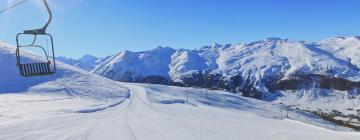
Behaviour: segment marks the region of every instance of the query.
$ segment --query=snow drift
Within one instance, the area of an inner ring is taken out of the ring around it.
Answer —
[[[49,94],[50,93],[62,94],[103,100],[105,103],[107,99],[114,101],[117,100],[121,100],[129,95],[128,89],[121,86],[116,82],[87,72],[77,68],[61,63],[57,63],[57,74],[49,76],[35,77],[25,78],[20,76],[18,69],[16,65],[15,51],[15,47],[0,41],[0,94],[7,93],[34,93],[38,94],[45,93]],[[25,59],[35,60],[41,58],[41,57],[31,53],[23,52],[21,56]]]

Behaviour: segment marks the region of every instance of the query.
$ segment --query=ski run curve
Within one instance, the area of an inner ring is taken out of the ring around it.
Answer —
[[[0,41],[0,140],[65,140],[150,140],[177,140],[236,140],[241,139],[264,140],[277,140],[282,139],[301,140],[305,139],[314,140],[324,139],[329,140],[355,140],[360,139],[360,134],[349,129],[335,125],[309,113],[288,109],[278,103],[261,101],[236,95],[225,91],[212,91],[203,89],[176,87],[157,85],[120,83],[93,74],[59,62],[56,75],[43,77],[25,78],[19,76],[15,60],[15,47]],[[37,55],[29,53],[23,53],[24,58],[29,61],[39,59]]]
[[[60,113],[59,109],[55,116],[48,112],[33,115],[32,119],[8,119],[14,121],[10,123],[1,121],[0,128],[0,139],[34,139],[38,140],[59,139],[110,140],[114,139],[129,140],[191,139],[195,140],[204,139],[208,140],[217,139],[221,140],[226,139],[290,139],[294,140],[311,139],[325,139],[329,140],[360,139],[360,134],[352,132],[346,132],[345,128],[336,130],[332,128],[330,123],[319,120],[318,124],[312,124],[301,122],[302,114],[294,112],[288,114],[294,118],[286,119],[279,119],[278,114],[279,106],[265,102],[255,100],[241,97],[236,97],[221,91],[206,91],[209,93],[207,98],[204,97],[205,90],[189,88],[170,87],[157,85],[133,84],[121,83],[122,86],[129,89],[130,96],[119,103],[102,110],[85,112],[72,112]],[[62,104],[64,100],[86,100],[76,97],[71,96],[61,99],[57,96],[45,97],[53,100],[33,100],[33,102],[25,101],[30,98],[44,98],[45,95],[30,94],[26,95],[22,94],[17,96],[28,96],[21,98],[10,98],[11,94],[1,95],[7,99],[8,104],[1,103],[2,108],[17,104],[34,105],[34,106],[41,105],[45,106],[53,102],[59,102],[58,106],[67,106]],[[308,119],[316,123],[316,117],[308,116]],[[186,93],[188,98],[188,102],[186,102]],[[3,120],[5,116],[1,116]]]

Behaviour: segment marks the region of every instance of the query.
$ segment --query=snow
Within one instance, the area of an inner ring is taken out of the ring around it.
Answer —
[[[168,65],[170,62],[170,58],[175,50],[171,48],[167,47],[159,47],[150,51],[138,52],[124,51],[117,54],[111,57],[106,60],[92,71],[94,73],[99,74],[114,80],[131,81],[130,79],[135,79],[140,76],[161,76],[168,79],[168,75],[169,69]]]
[[[360,37],[354,36],[350,37],[345,37],[347,38],[342,37],[332,38],[321,41],[316,44],[320,46],[318,47],[321,48],[333,54],[337,57],[350,62],[359,68],[360,66],[360,54],[358,53],[360,50]]]
[[[324,55],[323,51],[317,49],[313,46],[298,41],[273,39],[266,39],[268,40],[236,45],[225,49],[221,53],[218,59],[218,63],[220,63],[219,70],[230,75],[240,74],[244,77],[250,77],[257,81],[273,76],[283,76],[288,77],[294,74],[314,74],[335,75],[346,78],[356,76],[358,75],[358,69],[349,67],[347,62],[330,56]],[[336,72],[333,73],[326,72],[330,69],[329,68]]]
[[[170,67],[170,71],[168,72],[170,75],[171,79],[175,82],[181,82],[182,80],[181,78],[189,73],[193,73],[193,71],[205,70],[208,67],[206,63],[206,62],[207,61],[194,51],[188,50],[178,50],[178,51],[174,53],[171,57],[171,62],[169,66]]]
[[[110,56],[103,58],[98,58],[94,56],[90,55],[85,55],[78,59],[74,59],[65,57],[56,57],[57,60],[62,62],[79,68],[87,71],[91,71],[92,70]]]
[[[1,102],[2,108],[11,108],[17,110],[24,110],[20,106],[27,106],[31,105],[31,112],[26,112],[17,116],[18,118],[8,118],[4,117],[0,123],[0,139],[85,139],[144,139],[148,140],[169,139],[235,139],[324,139],[334,140],[349,139],[356,139],[360,138],[360,134],[352,132],[344,132],[327,129],[319,126],[329,127],[326,122],[320,120],[320,124],[311,124],[295,120],[298,116],[303,117],[300,113],[293,112],[294,119],[285,119],[273,118],[279,115],[279,106],[265,102],[252,99],[234,96],[233,94],[219,91],[209,91],[209,98],[205,99],[202,94],[204,91],[200,89],[171,87],[156,85],[134,84],[121,83],[121,86],[128,88],[131,92],[131,97],[117,105],[100,111],[83,113],[75,112],[64,112],[61,108],[69,108],[69,101],[55,96],[50,96],[46,98],[54,98],[50,101],[36,100],[45,98],[41,95],[31,94],[21,94],[25,98],[20,98],[9,94],[3,95],[1,99],[6,96],[7,103]],[[186,91],[189,92],[189,103],[164,104],[160,101],[181,100],[185,101]],[[32,118],[24,119],[18,119],[31,114]],[[312,121],[316,121],[316,118],[308,118]],[[8,112],[8,117],[15,112]],[[338,127],[337,130],[348,130]],[[51,107],[46,109],[42,106],[50,106]],[[10,123],[3,120],[13,120]],[[49,114],[54,114],[51,110],[56,112],[54,116]],[[71,105],[76,104],[75,101]],[[32,113],[36,111],[39,113]],[[211,102],[211,104],[205,102]]]
[[[347,91],[339,91],[335,90],[331,91],[322,89],[320,90],[319,88],[319,94],[315,94],[311,91],[305,90],[298,90],[290,92],[289,91],[285,91],[281,92],[281,93],[286,96],[283,96],[275,101],[273,102],[277,102],[279,103],[281,102],[288,105],[295,105],[299,108],[305,110],[312,110],[316,111],[320,109],[324,112],[328,113],[333,111],[334,110],[340,111],[341,112],[345,115],[352,114],[358,114],[356,110],[360,110],[360,96],[357,96],[352,99],[349,99],[350,96],[349,96]],[[348,109],[351,108],[351,110]]]
[[[14,47],[0,42],[0,95],[0,139],[34,139],[38,140],[59,139],[144,139],[148,140],[171,139],[204,139],[208,140],[223,139],[295,139],[327,139],[331,140],[354,139],[360,139],[360,134],[352,132],[347,128],[337,126],[311,114],[294,110],[288,110],[288,119],[284,116],[285,109],[282,105],[238,96],[224,91],[213,91],[201,89],[176,87],[157,85],[123,83],[117,82],[101,77],[62,63],[58,64],[59,68],[57,74],[52,76],[33,78],[21,78],[18,74],[14,59]],[[37,56],[25,52],[24,56],[28,59],[36,59]]]
[[[360,81],[360,59],[359,55],[360,47],[360,41],[359,37],[354,36],[350,37],[343,37],[331,38],[316,42],[296,41],[297,40],[274,38],[267,38],[263,40],[245,43],[230,45],[225,45],[215,44],[192,50],[186,49],[172,49],[166,53],[153,53],[159,51],[159,49],[139,52],[123,52],[115,56],[92,72],[111,79],[121,81],[130,81],[120,77],[126,77],[130,75],[135,77],[159,75],[173,82],[183,82],[183,79],[197,78],[192,75],[199,75],[200,72],[206,71],[212,74],[218,74],[222,75],[221,80],[228,82],[233,76],[240,76],[242,81],[237,86],[241,89],[251,82],[257,91],[272,97],[279,95],[278,93],[271,93],[269,89],[265,86],[270,84],[266,82],[277,82],[281,80],[291,79],[297,76],[313,74],[342,78],[356,82]],[[322,90],[322,92],[309,92],[307,96],[302,96],[303,89],[298,89],[293,95],[293,91],[280,91],[281,95],[285,95],[283,103],[288,105],[299,104],[301,109],[305,109],[309,108],[314,111],[321,109],[331,110],[336,109],[345,113],[351,113],[346,109],[351,108],[357,109],[359,100],[348,98],[350,91],[342,91]],[[146,56],[150,56],[163,61],[153,61],[157,63],[149,63]],[[275,102],[279,102],[283,99],[276,99]],[[352,114],[357,114],[353,110]],[[249,83],[245,82],[249,80]]]
[[[18,102],[29,102],[40,105],[45,102],[54,100],[58,101],[59,100],[66,105],[66,103],[70,103],[74,105],[63,108],[61,112],[75,112],[84,108],[89,108],[94,109],[103,108],[107,106],[110,106],[129,97],[129,92],[127,88],[122,87],[117,83],[111,80],[101,77],[62,63],[57,63],[58,70],[56,74],[51,76],[37,77],[27,78],[21,77],[16,66],[15,51],[14,47],[5,43],[0,42],[0,95],[11,98],[12,97],[18,97],[23,100]],[[19,108],[8,110],[12,112],[16,111],[14,115],[23,118],[31,117],[31,114],[22,115],[20,114],[27,113],[22,109],[27,107],[19,104]],[[26,52],[21,54],[24,59],[33,60],[39,59],[39,56]],[[51,106],[43,108],[50,111],[54,111],[51,104],[48,104]],[[36,110],[30,110],[33,108],[29,108],[30,112],[36,113]],[[30,97],[24,95],[34,95]],[[58,108],[55,105],[54,108]]]
[[[223,75],[226,79],[234,76],[239,75],[254,82],[259,91],[267,92],[267,90],[263,83],[264,79],[275,77],[280,77],[286,79],[295,75],[317,74],[326,75],[343,78],[356,81],[360,80],[359,68],[360,62],[358,52],[360,48],[360,41],[358,37],[345,37],[343,38],[328,39],[317,42],[312,42],[298,41],[287,39],[273,38],[247,43],[243,43],[235,45],[224,45],[216,44],[193,50],[182,49],[160,48],[148,51],[136,52],[125,51],[114,56],[104,63],[96,68],[93,72],[111,79],[121,81],[130,74],[134,77],[161,76],[175,82],[182,82],[182,78],[195,73],[206,70],[212,73],[217,73]]]

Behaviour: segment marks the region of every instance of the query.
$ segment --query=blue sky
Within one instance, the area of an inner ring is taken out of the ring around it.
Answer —
[[[246,42],[259,40],[269,37],[277,37],[301,40],[315,41],[331,37],[360,35],[360,0],[355,0],[49,0],[54,12],[54,19],[48,30],[55,38],[57,55],[77,58],[85,54],[90,54],[98,56],[104,56],[116,53],[123,50],[137,51],[150,49],[159,46],[170,46],[176,48],[197,48],[217,42],[222,44]],[[38,0],[32,0],[7,13],[0,15],[0,39],[15,44],[15,35],[22,30],[37,27],[41,27],[47,16]],[[8,1],[16,2],[21,0],[0,0],[0,10],[8,6]]]

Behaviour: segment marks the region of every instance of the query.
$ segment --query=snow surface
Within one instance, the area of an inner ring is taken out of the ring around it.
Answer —
[[[129,72],[134,77],[139,76],[160,75],[174,82],[182,82],[183,77],[188,77],[205,70],[210,73],[221,74],[223,79],[221,80],[226,80],[238,75],[254,84],[255,90],[264,93],[270,93],[265,85],[267,81],[281,80],[290,79],[297,75],[301,75],[316,74],[344,78],[353,81],[360,81],[360,52],[360,37],[352,36],[354,37],[340,37],[327,39],[316,42],[297,41],[288,39],[272,38],[247,43],[243,43],[232,45],[225,45],[215,44],[194,50],[180,49],[164,53],[156,49],[149,51],[137,52],[124,52],[99,66],[93,72],[114,80],[122,81],[121,77],[128,76]],[[282,102],[288,105],[298,105],[305,109],[310,108],[311,110],[326,109],[330,111],[334,109],[339,109],[339,111],[351,113],[346,109],[350,108],[357,109],[359,105],[359,98],[349,99],[348,92],[332,90],[318,90],[319,92],[305,91],[309,93],[304,94],[303,88],[296,91],[281,91],[281,95],[286,95],[282,98],[278,98],[275,102]],[[140,54],[157,58],[161,58],[164,61],[155,61],[159,63],[149,63],[144,60],[135,58],[140,56]],[[250,83],[242,82],[239,88],[242,88]],[[279,94],[275,93],[274,95],[269,94],[271,97]],[[351,114],[357,114],[355,110]],[[138,70],[143,68],[143,71]],[[162,70],[160,73],[158,69]],[[143,64],[149,64],[144,66]]]
[[[337,57],[350,62],[355,65],[359,68],[360,66],[360,37],[354,36],[352,37],[340,37],[327,39],[319,42],[317,44],[319,47],[333,54]]]
[[[136,52],[125,51],[120,53],[97,67],[93,72],[114,80],[123,80],[118,77],[123,77],[132,73],[133,77],[140,76],[151,76],[155,75],[162,76],[176,82],[181,82],[183,77],[190,74],[205,70],[210,71],[210,73],[218,73],[228,78],[238,75],[245,77],[249,77],[255,84],[259,91],[267,91],[262,81],[267,78],[272,77],[281,77],[285,79],[294,75],[305,74],[318,74],[344,78],[352,80],[360,80],[359,68],[360,62],[359,58],[360,40],[358,37],[346,37],[339,39],[329,39],[313,43],[311,42],[297,41],[286,39],[273,38],[247,43],[243,43],[235,45],[223,45],[215,44],[210,46],[206,46],[199,49],[191,50],[182,49],[176,50],[169,48],[158,48],[150,51]]]
[[[57,60],[62,62],[79,68],[84,70],[89,71],[93,70],[96,66],[100,64],[105,60],[112,56],[110,56],[103,58],[98,58],[94,56],[90,55],[85,55],[78,59],[74,59],[65,57],[56,57]]]
[[[202,89],[174,87],[158,85],[136,84],[123,83],[112,81],[65,64],[59,63],[59,69],[57,75],[37,78],[21,78],[16,68],[14,59],[14,47],[0,42],[0,139],[34,139],[38,140],[59,139],[144,139],[148,140],[171,139],[202,139],[206,140],[219,139],[272,139],[276,140],[281,139],[325,139],[329,140],[360,139],[360,134],[351,131],[347,128],[337,126],[310,114],[293,110],[287,110],[281,105],[238,96],[224,91],[209,91]],[[28,59],[36,59],[34,55],[27,53],[24,56]],[[289,117],[285,117],[286,111]]]
[[[85,107],[91,106],[92,109],[104,108],[104,106],[110,106],[123,100],[129,96],[128,89],[122,87],[117,83],[111,80],[101,77],[62,63],[57,63],[58,70],[56,74],[51,76],[25,78],[20,76],[19,72],[16,66],[15,49],[13,46],[0,42],[0,94],[18,96],[23,99],[25,93],[27,95],[36,94],[36,99],[32,100],[31,97],[23,102],[31,102],[42,101],[61,100],[65,103],[73,103],[74,105],[67,104],[69,108],[62,110],[65,112],[69,111],[74,112],[81,110]],[[24,59],[29,59],[34,60],[40,57],[30,53],[24,52],[22,55]],[[29,111],[24,111],[21,106],[19,112],[14,114],[21,114]],[[43,108],[46,109],[52,110],[51,106]],[[89,100],[80,101],[80,98]],[[33,112],[30,107],[29,112]],[[10,110],[8,111],[12,112],[15,110]]]
[[[273,102],[279,103],[283,103],[287,105],[293,105],[303,110],[309,110],[316,111],[320,109],[324,112],[330,113],[334,110],[335,110],[339,111],[346,115],[353,114],[353,115],[357,115],[358,114],[357,110],[360,110],[360,96],[356,95],[353,98],[347,91],[343,91],[331,90],[331,91],[323,89],[318,89],[318,94],[313,94],[316,92],[309,90],[305,90],[285,91],[281,91],[281,94],[285,95],[283,96],[282,96],[274,101]]]
[[[111,79],[117,80],[121,80],[126,79],[129,77],[134,79],[138,76],[161,76],[165,78],[169,78],[168,74],[169,70],[168,64],[170,63],[170,58],[175,50],[171,48],[167,47],[159,47],[150,51],[138,52],[124,51],[117,54],[107,59],[100,65],[95,68],[92,72],[102,75]]]
[[[0,123],[0,139],[78,139],[144,139],[148,140],[171,139],[202,139],[206,140],[219,139],[295,139],[330,139],[328,140],[356,139],[360,139],[360,134],[353,132],[343,132],[334,130],[349,130],[341,127],[336,127],[332,124],[310,115],[293,112],[289,113],[290,119],[280,119],[280,106],[247,98],[239,97],[229,93],[218,91],[210,91],[207,99],[203,97],[204,90],[151,85],[140,85],[123,83],[121,86],[130,89],[131,97],[117,105],[100,111],[92,112],[75,112],[63,111],[78,105],[77,101],[71,101],[71,97],[64,97],[51,94],[46,95],[30,94],[4,94],[0,95],[2,100],[1,104],[2,108],[10,109],[6,112],[2,110],[2,120]],[[89,100],[80,98],[81,102],[97,102],[94,100]],[[188,92],[189,102],[186,102],[186,92]]]

